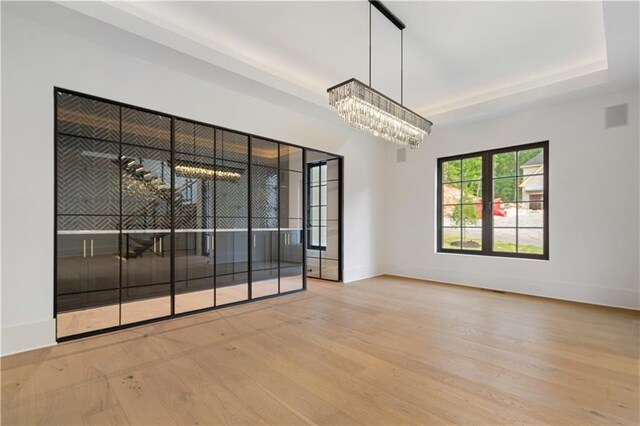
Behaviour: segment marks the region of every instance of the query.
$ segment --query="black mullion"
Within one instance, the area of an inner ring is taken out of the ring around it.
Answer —
[[[515,252],[519,254],[519,232],[518,228],[519,224],[519,203],[520,199],[519,188],[519,175],[515,179],[515,190],[516,218],[516,229]],[[516,169],[516,175],[519,171],[519,162],[520,158],[519,154],[519,150],[515,151]]]
[[[549,143],[545,142],[542,147],[543,149],[543,164],[544,168],[543,183],[544,186],[543,191],[543,224],[544,228],[543,233],[543,255],[545,259],[549,259],[549,215],[548,202],[549,196],[548,192],[549,188]]]
[[[171,296],[171,316],[175,315],[175,297],[176,293],[175,276],[175,257],[176,253],[175,242],[175,204],[176,200],[175,187],[175,136],[175,118],[171,116],[170,129],[171,134],[170,137],[170,166],[171,172],[170,176],[171,184],[170,195],[171,199],[170,210],[170,244],[171,242],[170,258]],[[188,269],[187,271],[187,278],[188,276]]]
[[[214,286],[214,295],[213,306],[216,307],[217,305],[217,218],[217,179],[214,174],[213,181],[213,234],[211,248],[213,250],[213,254],[214,270],[213,274]],[[213,127],[214,135],[213,145],[214,159],[214,167],[218,168],[217,167],[218,163],[217,152],[217,129]]]
[[[282,176],[280,167],[281,163],[280,144],[278,144],[278,170],[277,174],[278,178],[277,195],[277,218],[278,222],[277,243],[277,251],[278,255],[277,259],[278,281],[278,295],[281,291],[281,282],[280,284],[281,276],[281,237],[282,239],[281,232],[281,184],[282,184],[281,180]]]
[[[122,208],[123,188],[122,151],[123,153],[122,138],[122,107],[118,106],[119,114],[119,156],[118,160],[120,164],[119,171],[119,307],[119,320],[118,324],[122,326],[122,301],[123,267],[123,250],[122,246],[123,242],[123,213]],[[129,249],[128,247],[127,247],[127,254]]]
[[[492,177],[493,163],[491,153],[486,153],[482,155],[482,172],[483,194],[483,201],[482,238],[482,246],[481,253],[483,254],[490,255],[493,251],[493,182]]]
[[[54,272],[53,279],[53,318],[57,320],[57,288],[58,264],[57,260],[58,255],[57,251],[58,243],[58,164],[58,121],[57,117],[58,107],[58,92],[54,86],[53,94],[54,96],[54,117],[53,115],[54,125],[54,180],[53,184],[54,194],[54,202],[53,251],[53,268]],[[57,322],[56,324],[56,339],[57,337]]]
[[[248,263],[247,273],[248,281],[248,300],[252,300],[252,288],[253,284],[252,267],[252,254],[253,248],[252,241],[253,237],[252,232],[252,201],[251,197],[252,191],[252,136],[248,136],[248,161],[247,165],[248,177],[248,215],[247,219],[248,241],[248,251],[247,255]]]
[[[322,220],[321,209],[320,205],[322,202],[322,168],[323,162],[318,167],[318,176],[319,180],[318,191],[318,198],[319,202],[317,207],[318,211],[318,228],[319,232],[318,239],[318,245],[321,249],[323,247],[321,238],[322,232]],[[319,278],[322,279],[323,267],[323,251],[319,249]],[[326,164],[326,162],[323,163]]]
[[[303,205],[302,212],[302,229],[301,242],[303,247],[302,258],[303,287],[305,291],[307,288],[307,224],[306,222],[307,218],[307,197],[308,193],[307,184],[307,178],[308,169],[306,161],[307,161],[307,150],[303,148],[302,153],[302,169],[303,177],[302,175],[303,182],[302,201]]]
[[[437,210],[436,215],[436,222],[437,230],[436,228],[437,244],[437,251],[443,250],[442,231],[442,223],[443,225],[442,214],[443,210],[442,199],[443,194],[442,193],[443,182],[442,173],[443,172],[442,168],[443,160],[438,158],[437,163],[437,186],[436,190],[437,194],[436,206]]]

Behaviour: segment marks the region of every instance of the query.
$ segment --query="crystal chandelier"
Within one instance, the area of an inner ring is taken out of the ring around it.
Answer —
[[[369,83],[371,83],[371,6],[375,7],[396,26],[401,30],[401,102],[399,103],[372,88],[371,84],[367,85],[354,78],[327,89],[329,96],[329,103],[349,125],[371,133],[386,140],[413,148],[418,148],[427,135],[431,133],[432,122],[403,106],[403,32],[405,25],[379,1],[369,0],[370,5],[369,22]]]

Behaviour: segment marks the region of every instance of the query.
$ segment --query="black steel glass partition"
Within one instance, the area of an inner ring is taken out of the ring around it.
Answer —
[[[58,340],[65,340],[182,314],[303,290],[306,286],[306,155],[305,148],[65,90],[55,88],[56,198],[55,261],[55,310]]]

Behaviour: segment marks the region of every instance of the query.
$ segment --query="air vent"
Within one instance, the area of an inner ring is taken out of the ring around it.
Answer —
[[[400,148],[398,149],[397,150],[397,163],[406,162],[407,153],[407,149],[405,148]]]
[[[605,108],[605,128],[609,128],[621,126],[626,126],[628,123],[628,104],[622,104],[620,105],[612,106]]]

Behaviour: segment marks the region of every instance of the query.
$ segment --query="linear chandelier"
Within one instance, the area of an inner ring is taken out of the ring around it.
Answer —
[[[182,164],[178,163],[175,167],[176,175],[189,178],[212,178],[214,177],[225,180],[236,181],[242,178],[242,170],[228,167],[208,167],[195,165]]]
[[[427,135],[431,133],[432,122],[407,108],[403,104],[403,32],[405,25],[378,0],[369,0],[370,7],[369,14],[369,85],[365,84],[358,80],[353,78],[327,89],[329,96],[329,104],[334,107],[347,124],[373,134],[386,140],[413,148],[418,148]],[[401,30],[401,99],[399,103],[371,87],[371,9],[372,5]]]

